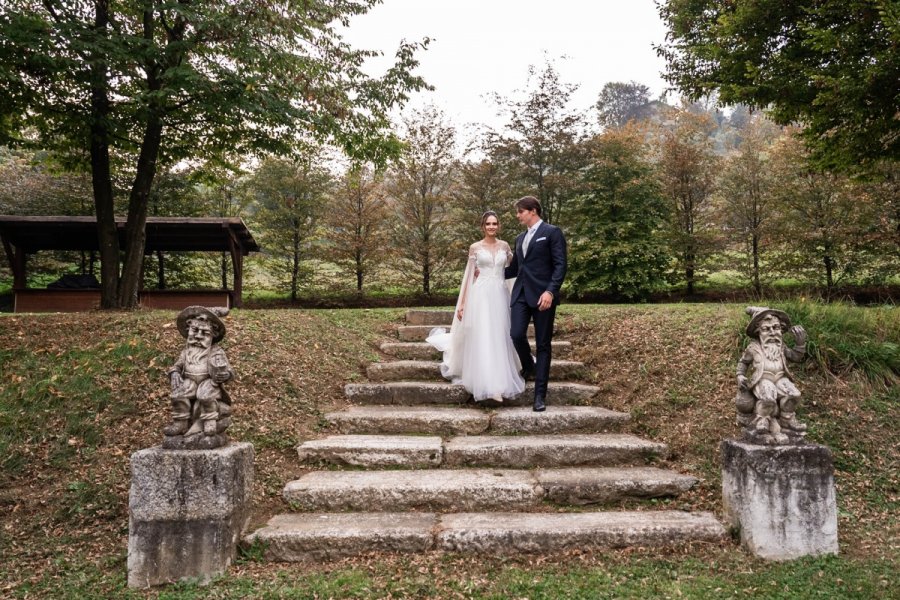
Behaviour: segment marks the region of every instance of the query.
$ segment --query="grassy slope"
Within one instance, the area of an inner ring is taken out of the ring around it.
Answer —
[[[836,456],[841,556],[777,565],[754,560],[731,545],[670,550],[640,549],[602,553],[577,553],[540,559],[452,556],[374,557],[304,568],[255,562],[252,552],[224,578],[202,592],[188,585],[140,594],[124,589],[130,453],[157,443],[168,413],[163,371],[174,360],[183,343],[173,324],[173,313],[0,316],[0,557],[0,596],[73,597],[426,597],[853,597],[896,595],[894,576],[898,561],[898,418],[900,414],[900,386],[882,382],[896,377],[900,321],[896,309],[862,309],[795,304],[786,307],[810,332],[814,358],[798,371],[805,402],[800,415],[811,424],[810,439],[830,445]],[[669,443],[673,451],[668,466],[703,477],[702,484],[683,497],[656,505],[721,512],[718,442],[737,433],[733,421],[734,368],[746,319],[738,305],[658,305],[650,306],[564,306],[559,317],[559,338],[575,342],[575,359],[588,363],[591,380],[603,390],[596,403],[633,413],[632,432]],[[230,317],[225,347],[240,379],[231,388],[237,415],[232,437],[254,443],[257,453],[254,525],[284,507],[279,496],[284,483],[302,473],[292,449],[298,438],[317,435],[323,412],[343,404],[342,383],[362,379],[366,364],[378,358],[377,345],[403,317],[402,309],[238,312]]]

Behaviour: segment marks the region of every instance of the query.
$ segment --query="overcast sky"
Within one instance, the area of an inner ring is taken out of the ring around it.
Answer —
[[[436,90],[418,94],[410,106],[419,106],[431,102],[442,108],[456,126],[478,123],[499,127],[504,121],[496,116],[496,104],[489,98],[492,92],[517,98],[515,92],[526,88],[529,64],[541,69],[547,56],[560,74],[563,82],[579,84],[580,88],[573,97],[572,108],[588,109],[594,104],[603,85],[608,82],[633,80],[648,86],[655,99],[667,87],[661,76],[664,65],[651,46],[664,41],[665,29],[657,14],[653,0],[384,0],[368,13],[353,19],[345,37],[354,47],[379,50],[392,57],[401,39],[418,40],[427,37],[433,39],[427,51],[421,52],[419,72]],[[385,66],[376,62],[371,67],[374,75]]]

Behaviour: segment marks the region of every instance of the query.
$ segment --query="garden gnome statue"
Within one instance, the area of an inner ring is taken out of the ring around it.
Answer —
[[[781,310],[750,306],[745,311],[752,317],[745,334],[752,339],[737,365],[737,421],[744,429],[745,439],[751,443],[764,444],[785,444],[802,442],[807,426],[797,421],[796,412],[800,396],[787,362],[801,362],[805,357],[806,331],[800,326],[791,327],[789,316]],[[785,332],[794,335],[795,345],[792,349],[785,345],[783,339]]]
[[[171,385],[172,422],[164,428],[164,448],[183,449],[213,449],[227,444],[228,440],[223,434],[231,423],[231,399],[222,384],[234,378],[235,374],[228,362],[224,350],[218,345],[225,336],[226,328],[221,318],[228,314],[228,308],[191,306],[181,311],[176,320],[177,327],[182,336],[186,338],[186,344],[177,361],[167,372]]]

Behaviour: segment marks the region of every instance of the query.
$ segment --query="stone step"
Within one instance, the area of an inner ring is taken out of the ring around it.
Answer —
[[[367,367],[367,377],[372,381],[389,381],[428,380],[441,379],[440,362],[434,361],[405,360],[373,363]],[[578,379],[584,375],[584,364],[578,361],[558,360],[551,360],[550,373],[550,378],[555,380],[566,379]]]
[[[288,483],[282,494],[294,510],[309,511],[456,510],[523,510],[535,507],[540,503],[542,493],[532,473],[521,470],[472,469],[460,470],[433,469],[429,470],[348,471],[315,471]]]
[[[412,434],[416,433],[447,436],[460,435],[472,435],[486,432],[490,426],[492,415],[483,409],[427,406],[397,407],[391,406],[355,406],[342,411],[325,414],[325,419],[343,434]]]
[[[615,502],[623,499],[676,496],[692,487],[697,482],[695,478],[670,471],[649,467],[620,467],[616,468],[582,468],[525,470],[485,469],[384,470],[378,471],[320,471],[309,473],[285,486],[283,496],[298,511],[457,510],[530,510],[546,500],[561,505],[583,505]]]
[[[527,407],[506,407],[499,409],[492,415],[489,431],[496,434],[546,434],[557,433],[598,432],[613,428],[630,420],[629,414],[598,407],[578,406],[549,406],[546,411],[538,413]]]
[[[610,548],[671,546],[691,542],[719,542],[726,539],[726,530],[710,512],[692,513],[678,511],[625,511],[619,512],[549,513],[528,514],[512,513],[476,513],[445,515],[441,517],[436,544],[441,550],[465,553],[471,555],[495,554],[518,555],[525,553],[558,553],[567,550],[589,548]]]
[[[442,462],[443,450],[441,437],[431,436],[389,436],[367,435],[336,435],[320,439],[303,442],[296,448],[301,462],[316,464],[323,463],[350,466],[383,467],[387,466],[412,468],[417,467],[438,467]]]
[[[452,323],[453,317],[453,309],[443,310],[433,310],[409,309],[406,313],[405,320],[408,325],[418,325],[439,326],[444,325],[449,327]]]
[[[491,411],[478,408],[466,408],[419,406],[406,407],[384,406],[353,406],[345,410],[326,414],[325,418],[337,431],[347,434],[424,434],[450,436],[455,435],[475,435],[487,432],[500,434],[597,432],[606,430],[629,420],[630,415],[598,407],[572,406],[555,406],[542,413],[536,413],[529,407],[506,407]]]
[[[442,353],[426,342],[387,342],[380,345],[381,351],[399,359],[410,360],[440,360]],[[564,357],[570,355],[572,351],[572,344],[568,341],[552,341],[552,355],[555,357]],[[533,355],[536,350],[534,340],[529,340]]]
[[[582,468],[540,469],[535,474],[546,500],[562,505],[581,505],[610,503],[627,498],[653,498],[677,496],[693,487],[699,481],[695,477],[653,467]]]
[[[480,467],[517,468],[579,466],[611,466],[643,463],[652,458],[666,455],[667,449],[665,444],[645,440],[629,434],[558,434],[552,435],[498,436],[458,436],[444,442],[438,437],[390,435],[334,435],[301,443],[297,448],[300,461],[309,464],[328,464],[372,467],[395,466],[411,468],[444,466],[451,467]]]
[[[345,396],[355,404],[372,405],[437,405],[464,404],[472,398],[462,385],[443,382],[398,381],[400,382],[352,383],[345,385]],[[548,385],[547,407],[584,404],[599,393],[600,387],[580,383],[550,381]],[[533,401],[534,389],[533,382],[528,382],[524,392],[517,397],[504,400],[504,406],[530,406]]]
[[[630,511],[622,512],[548,513],[460,513],[439,515],[431,513],[350,513],[284,514],[275,516],[262,528],[245,537],[243,543],[248,545],[259,542],[268,561],[312,562],[357,556],[373,552],[420,553],[432,550],[466,553],[471,556],[492,555],[548,554],[580,549],[604,549],[643,546],[676,546],[694,542],[720,542],[726,539],[726,529],[708,512],[691,513],[678,511]]]
[[[665,456],[668,450],[665,444],[645,440],[629,434],[559,434],[553,435],[497,436],[470,436],[453,438],[444,443],[443,465],[450,467],[492,467],[515,468],[577,466],[607,466],[637,464],[658,456]]]
[[[424,341],[430,334],[433,329],[438,326],[428,325],[408,325],[404,326],[399,326],[397,330],[398,334],[399,340],[405,342],[411,342]],[[530,324],[527,331],[527,335],[532,339],[534,336],[534,325]]]

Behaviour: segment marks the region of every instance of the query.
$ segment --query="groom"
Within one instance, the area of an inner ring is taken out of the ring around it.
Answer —
[[[536,197],[526,196],[516,202],[517,220],[528,229],[516,238],[514,257],[505,271],[505,278],[516,278],[511,294],[510,317],[510,335],[522,365],[522,374],[525,379],[535,378],[534,412],[544,412],[551,360],[551,343],[556,307],[559,303],[559,293],[567,268],[567,255],[566,242],[560,229],[541,220],[541,205]],[[533,319],[535,328],[536,346],[536,362],[532,358],[527,336],[528,323]]]

